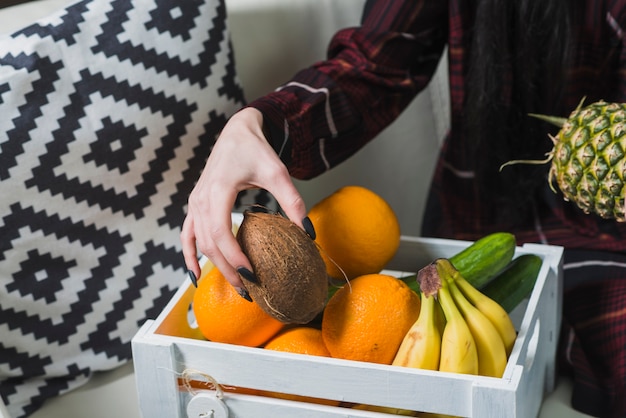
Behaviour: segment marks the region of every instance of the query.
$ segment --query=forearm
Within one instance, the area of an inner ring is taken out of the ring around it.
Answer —
[[[369,14],[365,15],[362,27],[342,30],[334,37],[329,48],[329,58],[302,71],[276,91],[250,104],[264,114],[270,143],[295,178],[308,178],[317,175],[345,160],[392,122],[427,84],[435,69],[445,43],[446,23],[445,3],[436,10],[428,10],[410,5],[399,2],[374,2]],[[375,7],[383,3],[389,8],[383,13]]]

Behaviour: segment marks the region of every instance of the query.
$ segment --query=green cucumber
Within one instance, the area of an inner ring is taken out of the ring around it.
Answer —
[[[504,269],[512,260],[515,252],[516,242],[514,235],[506,232],[496,232],[485,236],[474,242],[458,253],[449,258],[450,261],[463,277],[475,287],[479,289],[485,286],[493,277]],[[400,278],[414,291],[419,292],[419,285],[416,280],[417,274],[412,275]],[[329,291],[329,299],[341,286],[330,286]]]
[[[515,253],[516,243],[514,235],[510,233],[502,232],[498,232],[487,235],[471,244],[467,247],[449,258],[451,262],[463,277],[475,287],[481,286],[483,287],[499,273],[505,269],[511,262]],[[417,275],[413,274],[405,277],[400,278],[414,291],[419,292],[419,284],[416,279]]]
[[[490,282],[482,289],[483,293],[501,305],[509,313],[523,300],[529,296],[533,289],[542,265],[542,259],[538,255],[532,254],[523,254],[512,260],[510,264]]]
[[[516,243],[515,236],[507,232],[496,232],[485,236],[474,242],[465,249],[449,258],[449,260],[462,276],[476,288],[481,289],[511,262],[515,253]]]

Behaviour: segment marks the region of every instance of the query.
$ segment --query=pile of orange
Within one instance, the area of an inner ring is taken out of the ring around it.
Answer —
[[[397,251],[400,240],[400,229],[398,220],[389,204],[380,196],[365,187],[347,186],[336,191],[311,208],[308,215],[316,230],[316,241],[325,260],[329,275],[347,283],[331,297],[316,328],[309,326],[286,327],[282,323],[266,314],[256,303],[244,300],[226,280],[217,268],[212,268],[201,277],[194,296],[193,309],[200,330],[207,340],[288,352],[390,364],[404,336],[419,315],[420,297],[397,278],[380,273]]]
[[[193,309],[198,326],[204,337],[211,341],[256,347],[285,352],[386,364],[391,364],[404,337],[419,315],[420,297],[402,281],[380,272],[397,252],[400,241],[400,228],[398,220],[391,207],[381,196],[363,187],[347,186],[338,190],[311,208],[308,215],[316,231],[316,240],[329,274],[344,285],[330,297],[320,320],[307,325],[287,326],[267,314],[254,302],[248,302],[239,295],[217,268],[212,268],[201,276],[194,296]],[[254,390],[254,394],[337,406],[340,402],[259,390]]]
[[[396,253],[400,243],[400,225],[393,209],[382,197],[371,190],[360,186],[344,186],[313,206],[308,214],[316,233],[316,242],[319,246],[330,276],[338,280],[352,279],[361,275],[380,272]]]

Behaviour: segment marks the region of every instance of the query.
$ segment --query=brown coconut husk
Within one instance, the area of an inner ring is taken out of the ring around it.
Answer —
[[[302,324],[310,322],[324,309],[328,293],[328,281],[325,264],[314,241],[298,226],[288,219],[278,214],[253,211],[245,211],[243,220],[237,234],[237,241],[250,261],[258,281],[254,283],[244,280],[244,284],[251,297],[265,312],[284,323]]]

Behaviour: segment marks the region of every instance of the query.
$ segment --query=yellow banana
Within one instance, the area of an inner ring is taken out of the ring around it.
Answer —
[[[517,337],[517,333],[511,319],[506,311],[496,302],[485,295],[475,288],[458,273],[455,277],[455,282],[461,291],[474,306],[487,317],[497,330],[500,335],[505,346],[505,350],[507,357],[511,352]]]
[[[478,358],[476,345],[475,341],[467,324],[455,304],[449,291],[448,285],[446,279],[441,279],[441,287],[438,291],[438,298],[444,313],[446,321],[442,337],[439,371],[444,371],[469,374],[478,374]]]
[[[464,318],[475,340],[478,354],[478,374],[486,376],[496,377],[501,378],[507,363],[507,357],[503,340],[495,327],[486,316],[470,303],[452,280],[449,284],[449,288],[453,299]]]
[[[428,296],[422,293],[421,298],[421,305],[419,317],[409,330],[405,336],[392,363],[393,365],[433,370],[438,370],[439,364],[441,345],[441,333],[438,325],[437,311],[438,307],[434,296]]]
[[[446,320],[440,303],[434,303],[435,319],[436,317],[435,322],[437,327],[439,331],[439,334],[442,335],[445,326]]]

